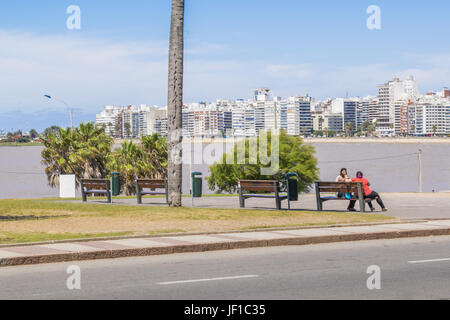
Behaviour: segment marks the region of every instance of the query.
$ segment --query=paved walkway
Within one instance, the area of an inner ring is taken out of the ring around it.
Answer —
[[[381,195],[385,204],[389,210],[386,214],[392,216],[402,219],[450,219],[450,193],[386,193]],[[239,201],[238,197],[203,197],[205,198],[195,199],[194,203],[196,207],[209,208],[220,208],[239,209]],[[293,210],[304,210],[313,211],[317,210],[315,194],[308,194],[304,195],[300,195],[299,201],[290,203]],[[251,198],[246,200],[246,208],[251,209],[275,209],[275,203],[274,199]],[[348,203],[344,201],[330,201],[324,203],[324,210],[331,211],[346,211]],[[161,198],[144,198],[144,202],[143,206],[157,206],[165,205],[165,199]],[[136,199],[116,199],[113,200],[115,204],[137,205]],[[191,206],[191,198],[183,198],[183,205],[188,207]],[[91,200],[90,203],[106,204],[104,200]],[[374,201],[376,212],[381,213],[380,207]],[[282,208],[287,210],[287,201],[282,201]],[[71,201],[69,202],[80,203],[80,201]]]
[[[399,238],[429,236],[450,235],[450,219],[405,223],[334,227],[264,231],[258,232],[224,233],[216,234],[137,238],[49,243],[24,246],[0,246],[0,266],[6,266],[84,260],[103,259],[125,257],[208,251],[256,247],[299,245],[334,242]]]

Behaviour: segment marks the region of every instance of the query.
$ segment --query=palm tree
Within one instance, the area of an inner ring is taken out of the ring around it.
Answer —
[[[184,14],[185,0],[172,0],[172,9],[170,35],[169,62],[168,91],[168,151],[169,155],[168,162],[168,191],[169,205],[172,207],[180,207],[182,204],[182,165],[181,161],[182,157],[182,115],[183,93],[183,80],[184,38],[183,34],[184,28]]]
[[[124,124],[124,130],[125,138],[130,139],[131,137],[131,127],[130,122],[129,124],[128,122]]]
[[[71,155],[73,152],[73,147],[72,143],[73,137],[73,131],[69,128],[66,129],[58,128],[58,132],[50,133],[43,140],[45,148],[41,153],[42,159],[42,163],[45,167],[45,172],[47,176],[48,183],[50,187],[56,187],[59,183],[59,176],[65,174],[79,174],[79,171],[74,159]]]
[[[73,130],[70,128],[64,129],[60,128],[47,136],[42,138],[45,148],[41,153],[42,159],[42,164],[46,167],[45,170],[49,185],[55,188],[59,183],[59,176],[62,174],[75,174],[77,183],[83,178],[104,178],[108,174],[108,170],[106,166],[106,159],[112,148],[113,140],[105,135],[105,127],[97,127],[92,123],[82,123],[79,128]]]
[[[125,141],[120,147],[110,154],[107,157],[108,168],[110,172],[117,171],[115,172],[120,172],[120,177],[122,189],[122,192],[128,195],[132,195],[136,193],[135,183],[136,179],[149,178],[153,178],[153,174],[156,170],[148,160],[148,156],[144,150],[140,146],[135,144],[131,141]]]
[[[167,177],[167,164],[168,154],[167,139],[158,135],[159,134],[155,133],[150,136],[144,136],[142,139],[142,147],[148,156],[148,160],[154,169],[154,171],[150,178],[160,179]]]
[[[79,163],[84,165],[82,178],[104,178],[108,173],[105,159],[110,152],[114,141],[106,135],[105,127],[97,127],[91,122],[88,123],[81,123],[79,128],[75,129],[74,134],[75,134],[74,141],[77,144],[75,156],[79,158]]]
[[[325,120],[322,116],[319,116],[318,123],[319,121],[319,130],[322,130],[323,122],[324,124]]]
[[[354,126],[353,122],[347,122],[345,125],[345,131],[347,135],[348,137],[349,135],[349,137],[354,135]]]

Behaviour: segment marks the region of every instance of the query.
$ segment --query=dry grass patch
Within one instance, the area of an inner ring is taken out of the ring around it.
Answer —
[[[131,235],[165,234],[189,232],[220,232],[281,227],[299,227],[323,225],[364,223],[395,220],[383,215],[351,213],[297,211],[250,210],[228,209],[192,208],[177,208],[122,205],[107,205],[72,203],[63,203],[51,201],[35,200],[0,200],[0,243],[30,242],[26,239],[36,239],[40,241],[60,239],[77,239],[85,237],[95,237],[120,234]]]

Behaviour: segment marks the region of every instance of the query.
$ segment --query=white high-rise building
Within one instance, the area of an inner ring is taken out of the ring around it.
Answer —
[[[116,122],[116,118],[117,116],[120,112],[120,108],[118,107],[110,106],[106,106],[104,110],[99,114],[96,115],[96,124],[100,126],[105,126],[105,131],[108,136],[112,136],[115,134],[116,126],[115,127]]]
[[[415,113],[416,120],[415,121],[415,131],[417,135],[446,135],[450,134],[450,101],[447,99],[443,99],[437,96],[425,95],[420,98],[416,104]]]
[[[376,119],[378,122],[378,126],[377,130],[380,135],[393,135],[395,132],[395,119],[396,115],[395,108],[396,101],[416,101],[419,96],[418,86],[412,75],[410,77],[402,81],[398,78],[394,78],[393,80],[388,82],[383,85],[379,86],[378,103],[378,118]]]

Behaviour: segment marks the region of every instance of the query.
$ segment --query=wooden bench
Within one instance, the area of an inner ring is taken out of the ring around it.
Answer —
[[[276,210],[281,210],[281,201],[286,199],[289,197],[286,195],[280,195],[280,181],[264,180],[240,180],[238,185],[239,191],[240,207],[245,209],[245,200],[249,198],[271,198],[275,199],[276,205]],[[269,192],[274,194],[265,194],[263,193],[259,194],[244,193],[247,192]]]
[[[165,195],[166,197],[166,203],[168,203],[168,189],[167,180],[161,179],[138,179],[136,182],[136,188],[137,202],[138,204],[142,204],[142,197],[146,195]],[[160,191],[156,191],[159,190],[164,188],[164,192]],[[150,189],[150,191],[144,191],[144,189]]]
[[[103,195],[107,197],[107,199],[108,203],[112,203],[112,196],[111,191],[110,180],[108,179],[82,179],[81,182],[81,186],[82,198],[83,202],[87,202],[87,196],[88,194],[93,195]]]
[[[365,203],[373,200],[364,198],[363,187],[362,183],[358,182],[316,182],[315,185],[316,192],[317,206],[318,211],[323,211],[323,202],[336,200],[339,201],[349,201],[354,200],[359,202],[361,212],[365,212]],[[340,193],[344,194],[351,193],[353,197],[352,199],[348,199],[344,197],[340,198],[335,195],[322,196],[321,193],[333,193],[335,194]]]

